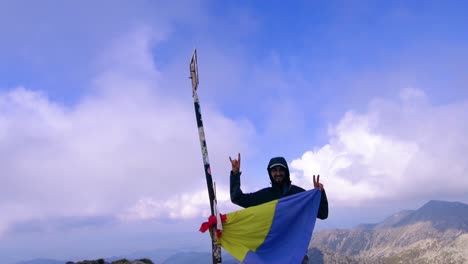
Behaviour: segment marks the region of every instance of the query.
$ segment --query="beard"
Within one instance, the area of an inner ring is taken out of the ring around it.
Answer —
[[[274,176],[272,177],[274,181],[278,184],[282,184],[284,180],[285,176],[283,175],[279,176]]]

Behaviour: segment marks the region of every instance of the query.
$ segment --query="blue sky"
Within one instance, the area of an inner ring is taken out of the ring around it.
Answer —
[[[1,174],[0,215],[0,256],[12,262],[35,257],[51,257],[74,260],[111,255],[166,246],[192,248],[209,247],[209,238],[196,232],[209,211],[190,88],[188,65],[194,47],[198,50],[200,85],[199,91],[214,179],[217,183],[221,210],[227,212],[240,209],[230,203],[228,193],[229,155],[242,154],[242,186],[245,191],[254,191],[269,184],[265,168],[271,156],[284,156],[290,164],[294,183],[307,189],[312,187],[312,175],[320,173],[330,200],[330,218],[317,223],[317,229],[354,226],[359,223],[379,221],[395,211],[416,208],[430,199],[468,201],[466,175],[468,114],[468,36],[465,32],[467,3],[460,1],[388,1],[304,1],[286,5],[280,1],[265,3],[249,1],[201,1],[118,1],[42,2],[4,1],[0,4],[0,159]]]

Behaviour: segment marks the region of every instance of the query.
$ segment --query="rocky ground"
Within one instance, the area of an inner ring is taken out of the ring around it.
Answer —
[[[142,259],[130,261],[131,260],[123,259],[111,262],[107,262],[103,259],[100,259],[96,260],[88,260],[80,261],[75,263],[70,261],[65,264],[154,264],[151,260],[147,259]]]

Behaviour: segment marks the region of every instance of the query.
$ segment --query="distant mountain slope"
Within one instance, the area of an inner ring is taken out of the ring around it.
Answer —
[[[346,229],[324,230],[315,234],[309,248],[309,255],[313,263],[468,263],[468,205],[457,202],[430,201],[417,210],[402,211],[391,216],[380,223],[374,224],[364,224],[352,229]]]
[[[66,263],[66,261],[62,261],[51,259],[34,259],[32,260],[17,262],[17,264],[62,264]]]
[[[423,221],[429,221],[432,223],[433,227],[441,231],[449,229],[458,229],[463,230],[468,232],[468,205],[458,202],[430,201],[416,211],[413,212],[402,219],[393,226],[403,226],[412,224]]]

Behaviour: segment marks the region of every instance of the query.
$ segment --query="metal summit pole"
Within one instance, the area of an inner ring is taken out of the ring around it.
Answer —
[[[192,90],[194,102],[195,112],[198,129],[201,148],[202,153],[207,186],[210,202],[211,215],[215,215],[215,210],[216,198],[214,190],[209,160],[207,147],[204,130],[201,113],[199,99],[197,94],[197,90],[199,82],[198,76],[197,55],[195,48],[190,64],[190,76],[192,83]],[[221,246],[217,243],[216,238],[216,227],[213,227],[210,233],[212,241],[212,256],[213,264],[222,263],[221,252]]]

